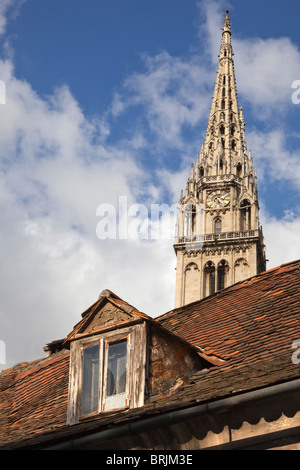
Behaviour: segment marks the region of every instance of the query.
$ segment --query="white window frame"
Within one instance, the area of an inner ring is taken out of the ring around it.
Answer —
[[[102,411],[108,411],[114,409],[122,409],[128,407],[129,397],[129,376],[128,378],[130,367],[130,344],[131,336],[129,335],[127,336],[116,340],[113,338],[109,338],[104,341],[104,353],[103,366],[104,364],[103,373],[102,401]],[[119,342],[125,341],[125,338],[127,343],[126,366],[126,379],[125,392],[109,396],[107,394],[107,386],[108,354],[109,349],[109,345],[115,344]]]

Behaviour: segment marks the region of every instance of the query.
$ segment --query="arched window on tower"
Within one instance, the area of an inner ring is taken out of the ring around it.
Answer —
[[[249,182],[252,193],[254,189],[254,179],[252,173],[249,177]]]
[[[200,276],[199,269],[196,263],[193,262],[188,264],[188,265],[185,269],[185,285],[184,300],[185,304],[187,304],[199,299],[200,291]]]
[[[215,293],[215,265],[210,261],[209,261],[205,264],[204,269],[204,290],[205,296],[211,295]]]
[[[221,233],[222,229],[222,224],[221,217],[220,219],[219,217],[215,219],[214,224],[214,233],[217,235]]]
[[[221,125],[220,128],[220,132],[223,136],[225,133],[225,129],[224,125]]]
[[[239,162],[236,167],[237,172],[237,176],[240,177],[241,177],[242,173],[242,164]]]
[[[222,100],[221,105],[221,109],[223,109],[224,111],[225,107],[225,100]]]
[[[222,157],[220,160],[220,174],[223,174],[224,166],[224,162]]]
[[[217,269],[217,289],[218,291],[224,289],[226,286],[227,275],[229,268],[227,261],[223,260],[219,262]]]
[[[186,204],[184,207],[184,236],[187,237],[192,237],[195,235],[196,231],[196,208],[194,204]]]
[[[242,231],[246,231],[251,229],[251,206],[250,201],[246,199],[241,202],[240,207],[240,230]]]

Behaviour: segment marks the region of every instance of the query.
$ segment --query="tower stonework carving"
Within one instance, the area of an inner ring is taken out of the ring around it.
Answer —
[[[259,221],[259,211],[256,170],[253,164],[251,151],[247,149],[243,111],[238,105],[231,38],[231,28],[228,10],[226,10],[220,50],[218,70],[205,139],[197,156],[196,163],[192,165],[185,192],[181,193],[179,214],[174,243],[174,247],[177,258],[175,308],[208,296],[228,286],[251,276],[258,274],[266,269],[265,245],[262,230]]]

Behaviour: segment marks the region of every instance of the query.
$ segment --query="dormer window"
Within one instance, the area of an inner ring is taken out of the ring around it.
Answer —
[[[138,338],[143,338],[145,334],[144,325],[136,325],[122,329],[122,334],[109,332],[77,340],[71,343],[71,364],[70,375],[72,379],[70,383],[68,421],[72,424],[87,417],[112,410],[130,408],[143,405],[144,400],[144,380],[140,380],[146,371],[140,370],[140,364],[136,364],[131,355],[135,354],[145,356],[145,341],[139,342]]]
[[[101,293],[97,302],[82,314],[82,320],[77,324],[64,342],[65,347],[70,347],[69,387],[68,395],[67,425],[72,425],[86,420],[97,419],[100,415],[110,411],[125,411],[143,406],[146,401],[173,391],[188,377],[196,370],[200,370],[203,366],[207,367],[207,362],[202,360],[197,351],[182,339],[178,340],[169,332],[165,330],[151,318],[137,310],[122,300],[110,291],[106,290]],[[178,362],[178,357],[184,358]]]
[[[92,416],[112,410],[132,408],[143,406],[145,397],[146,331],[146,323],[137,311],[109,292],[104,290],[98,301],[85,312],[82,319],[67,338],[70,348],[70,373],[67,424],[74,424]]]

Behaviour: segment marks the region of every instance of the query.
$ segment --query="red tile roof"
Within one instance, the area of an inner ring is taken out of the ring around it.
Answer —
[[[290,349],[293,341],[300,338],[300,261],[298,260],[270,270],[261,274],[240,282],[202,300],[171,311],[155,319],[162,325],[182,337],[192,344],[200,346],[207,355],[214,355],[235,363],[243,361],[252,362],[264,357],[271,355],[276,351]]]
[[[188,383],[173,394],[145,404],[144,406],[136,409],[106,413],[72,426],[65,426],[66,412],[66,394],[57,395],[57,406],[53,405],[53,411],[47,406],[43,408],[43,400],[39,405],[39,413],[35,412],[32,416],[28,415],[21,421],[14,422],[14,417],[9,417],[10,423],[3,428],[4,432],[1,436],[0,449],[29,448],[38,448],[50,446],[58,442],[94,432],[99,432],[133,422],[142,418],[146,419],[160,414],[182,409],[245,393],[249,391],[259,390],[265,387],[286,382],[292,382],[300,378],[300,366],[296,367],[290,359],[290,354],[286,351],[274,355],[261,362],[240,364],[233,366],[228,365],[201,370],[192,376]],[[66,366],[66,355],[56,358],[58,362],[62,361],[62,367]],[[39,389],[39,381],[33,382],[36,387],[32,387],[32,399],[35,403],[34,388]],[[56,376],[59,390],[61,382],[60,378]],[[46,396],[52,389],[52,385],[46,390]]]
[[[211,400],[299,378],[300,374],[300,367],[292,363],[292,342],[300,339],[299,288],[299,274],[300,262],[296,261],[271,270],[232,286],[210,297],[167,313],[156,320],[159,324],[188,341],[203,348],[205,353],[226,359],[224,363],[196,373],[187,384],[170,396],[145,405],[141,408],[124,412],[114,412],[98,416],[95,420],[70,427],[65,426],[68,395],[69,365],[69,351],[64,349],[46,358],[29,363],[20,364],[0,373],[0,448],[12,448],[26,442],[35,443],[92,429],[121,424],[127,421]],[[128,304],[124,305],[122,300],[114,296],[113,301],[127,309]]]
[[[31,437],[65,426],[68,395],[69,365],[69,351],[64,350],[49,357],[29,363],[22,363],[4,371],[0,375],[0,448],[3,443]]]

